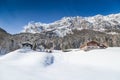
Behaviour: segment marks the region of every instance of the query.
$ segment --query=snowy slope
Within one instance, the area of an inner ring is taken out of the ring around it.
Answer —
[[[120,48],[115,47],[117,48],[109,48],[101,50],[94,50],[86,52],[82,51],[78,49],[74,49],[70,52],[68,52],[54,51],[52,54],[48,53],[38,52],[30,50],[26,50],[20,49],[10,53],[4,56],[0,57],[0,80],[120,80],[120,52],[119,54]],[[54,56],[54,63],[48,66],[44,66],[45,61],[47,56]]]
[[[50,31],[54,32],[56,34],[61,37],[65,36],[67,34],[72,34],[72,30],[77,29],[79,30],[84,29],[90,29],[98,31],[102,31],[102,32],[108,29],[120,29],[120,13],[116,14],[112,14],[104,16],[102,15],[98,15],[90,17],[79,17],[81,16],[73,17],[64,17],[60,20],[56,21],[52,23],[47,23],[49,24],[38,22],[33,22],[27,23],[29,24],[25,26],[23,31],[22,32],[36,33],[40,33]]]

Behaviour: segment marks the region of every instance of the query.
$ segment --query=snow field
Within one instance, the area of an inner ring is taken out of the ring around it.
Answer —
[[[36,51],[20,49],[10,53],[4,56],[0,57],[0,80],[120,80],[120,52],[120,48],[116,47],[112,48],[92,50],[87,52],[77,49],[72,49],[72,51],[70,52],[63,52],[58,50],[54,50],[52,54],[50,53],[40,52],[36,52]],[[48,56],[51,59],[52,56],[54,56],[54,63],[50,65],[45,66],[47,60],[49,62]]]

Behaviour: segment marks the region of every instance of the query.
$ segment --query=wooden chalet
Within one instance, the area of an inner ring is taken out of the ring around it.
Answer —
[[[105,44],[97,42],[98,41],[90,41],[88,42],[87,42],[80,46],[80,49],[83,50],[88,51],[94,49],[104,49],[108,47],[105,45]]]

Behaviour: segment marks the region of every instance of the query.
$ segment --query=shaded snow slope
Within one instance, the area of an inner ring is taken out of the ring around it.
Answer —
[[[27,66],[39,66],[37,65],[41,66],[45,66],[43,65],[47,64],[46,61],[47,58],[49,62],[50,60],[48,59],[52,57],[52,54],[44,53],[45,52],[40,53],[42,52],[37,52],[30,49],[19,49],[15,51],[7,54],[8,55],[2,56],[0,60],[1,60],[1,62],[8,64],[10,63],[14,65],[17,65],[24,66],[22,65]]]
[[[0,57],[0,80],[120,80],[120,62],[119,64],[120,58],[120,52],[119,54],[120,48],[115,47],[117,48],[110,48],[98,50],[93,50],[86,52],[82,51],[78,49],[74,49],[70,52],[55,51],[54,50],[52,54],[48,53],[32,51],[33,50],[28,50],[20,49],[10,53],[4,56]],[[54,63],[51,65],[47,66],[43,65],[47,62],[46,57],[52,58],[53,56],[54,58]]]

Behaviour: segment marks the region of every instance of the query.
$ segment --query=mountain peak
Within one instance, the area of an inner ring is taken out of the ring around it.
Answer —
[[[59,36],[61,37],[62,36],[66,36],[64,35],[72,33],[72,30],[77,29],[77,30],[86,29],[90,29],[98,31],[102,31],[103,32],[104,30],[111,29],[120,29],[120,13],[116,14],[112,14],[104,16],[100,14],[96,15],[97,16],[87,17],[82,17],[78,16],[74,17],[64,17],[60,20],[56,21],[52,23],[47,24],[45,23],[37,22],[27,23],[29,24],[25,26],[23,32],[38,33],[50,31],[55,31],[52,33],[54,33]]]

